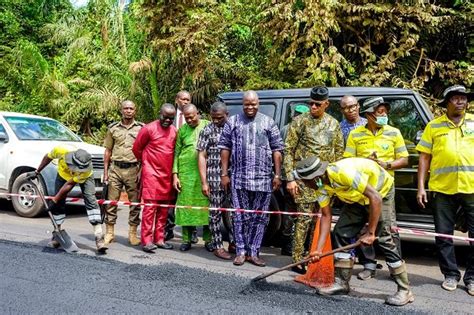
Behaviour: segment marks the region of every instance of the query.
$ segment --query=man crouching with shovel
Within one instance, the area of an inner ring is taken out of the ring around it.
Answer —
[[[97,249],[101,253],[105,253],[107,247],[104,242],[104,237],[102,229],[101,212],[95,196],[95,189],[91,159],[91,155],[87,151],[69,146],[55,146],[51,152],[45,155],[37,169],[33,172],[28,173],[28,178],[32,179],[37,177],[44,168],[54,159],[58,159],[58,172],[55,182],[55,188],[56,194],[51,200],[49,208],[57,225],[60,230],[65,218],[65,207],[66,197],[76,184],[80,184],[89,221],[93,227]],[[50,243],[51,246],[57,248],[61,244],[53,237]]]
[[[310,157],[297,163],[294,173],[295,177],[304,181],[306,185],[317,190],[318,200],[321,210],[320,232],[316,251],[311,254],[314,262],[319,260],[326,240],[330,233],[332,216],[330,204],[332,196],[337,196],[344,204],[339,218],[333,230],[335,247],[339,248],[350,244],[365,227],[365,232],[360,238],[360,242],[365,245],[372,245],[377,235],[380,248],[385,256],[390,272],[398,287],[397,292],[386,299],[385,303],[390,305],[401,306],[414,301],[414,297],[410,287],[405,263],[390,233],[391,227],[390,213],[394,206],[394,178],[375,162],[371,160],[362,158],[347,158],[330,164],[315,157]],[[349,251],[334,253],[335,261],[335,283],[331,287],[319,289],[318,293],[322,295],[349,294],[350,289],[349,283],[352,273],[354,259]]]

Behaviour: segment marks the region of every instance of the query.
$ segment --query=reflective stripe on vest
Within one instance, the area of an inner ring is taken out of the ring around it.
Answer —
[[[474,172],[474,166],[450,166],[452,167],[447,167],[439,168],[434,170],[433,173],[437,175],[442,174],[450,173],[465,172]]]

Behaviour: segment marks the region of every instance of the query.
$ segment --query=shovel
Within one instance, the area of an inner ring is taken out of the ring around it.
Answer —
[[[33,181],[31,177],[27,179],[29,179],[32,184],[36,186],[37,192],[46,208],[48,214],[53,224],[54,228],[53,235],[53,239],[59,242],[60,246],[68,253],[77,252],[79,249],[75,243],[68,234],[65,230],[60,230],[51,212],[47,202],[42,191],[40,190],[38,185]]]
[[[286,270],[299,265],[305,264],[311,261],[313,257],[313,256],[310,255],[302,260],[285,266],[270,272],[262,274],[252,279],[251,282],[255,282],[259,281],[279,272]],[[361,241],[359,240],[358,239],[355,243],[342,247],[323,253],[319,256],[321,258],[332,255],[338,252],[349,250],[357,247],[361,245]]]

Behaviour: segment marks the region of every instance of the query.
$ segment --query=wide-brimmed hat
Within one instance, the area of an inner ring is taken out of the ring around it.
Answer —
[[[293,172],[294,177],[297,179],[301,179],[310,180],[323,175],[327,169],[328,163],[327,161],[321,161],[317,156],[312,156],[307,158],[296,163],[296,168]]]
[[[455,85],[445,89],[443,93],[443,99],[436,104],[441,107],[446,108],[449,100],[453,95],[463,95],[467,96],[468,102],[472,101],[474,97],[474,93],[470,91],[467,91],[465,87],[461,85]]]
[[[312,100],[321,101],[327,100],[329,96],[329,90],[324,86],[317,86],[312,88],[310,93],[310,97]]]
[[[92,156],[86,151],[82,149],[78,149],[78,150],[70,152],[65,155],[65,160],[70,170],[76,172],[87,172],[91,170],[92,170]]]
[[[375,112],[376,108],[381,105],[385,105],[386,106],[388,111],[390,111],[390,104],[383,99],[383,97],[373,97],[367,99],[363,102],[362,107],[360,113],[371,113]]]

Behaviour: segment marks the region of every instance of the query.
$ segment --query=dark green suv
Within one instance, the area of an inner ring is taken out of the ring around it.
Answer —
[[[420,95],[411,90],[406,89],[392,88],[343,87],[339,88],[329,88],[331,104],[326,111],[340,122],[343,116],[339,108],[339,101],[345,95],[353,95],[358,99],[360,104],[368,97],[381,96],[390,103],[389,124],[399,129],[403,136],[410,155],[408,167],[395,171],[396,197],[396,207],[398,226],[404,228],[411,228],[433,232],[434,228],[432,209],[429,203],[425,209],[419,207],[416,200],[417,186],[417,168],[419,155],[415,147],[427,123],[434,118],[429,108]],[[259,111],[273,118],[280,129],[288,123],[295,106],[300,103],[309,101],[310,89],[291,89],[287,90],[267,90],[257,91],[260,99]],[[228,92],[218,95],[219,99],[227,104],[231,115],[241,112],[243,92]],[[281,218],[277,215],[272,215],[266,234],[266,243],[268,243],[281,228]],[[278,192],[272,195],[271,210],[285,210],[285,204],[282,192]],[[334,215],[338,214],[337,206],[334,206]],[[425,239],[432,240],[432,236]]]

